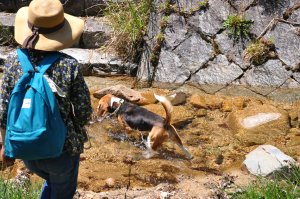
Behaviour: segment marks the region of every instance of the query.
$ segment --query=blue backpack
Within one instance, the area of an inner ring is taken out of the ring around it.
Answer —
[[[59,110],[54,93],[52,91],[47,81],[43,76],[45,72],[61,55],[60,53],[56,52],[52,53],[42,60],[39,66],[38,65],[35,69],[27,57],[29,57],[27,49],[17,49],[17,53],[22,67],[23,74],[15,86],[11,94],[8,110],[5,143],[5,155],[12,158],[31,160],[50,158],[59,156],[62,152],[67,132],[67,128],[62,119]]]

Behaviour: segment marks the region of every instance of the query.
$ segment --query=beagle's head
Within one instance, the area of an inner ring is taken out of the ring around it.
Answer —
[[[103,96],[99,101],[97,109],[97,114],[99,117],[103,117],[104,116],[108,113],[112,113],[113,112],[122,104],[124,100],[115,96],[111,94],[106,94],[108,95]]]

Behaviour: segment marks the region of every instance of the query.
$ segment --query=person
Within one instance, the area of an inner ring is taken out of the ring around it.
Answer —
[[[62,154],[58,157],[38,160],[22,160],[28,169],[39,176],[44,179],[41,195],[41,199],[72,199],[76,191],[79,165],[80,155],[83,151],[84,147],[84,142],[87,141],[87,136],[84,126],[91,117],[92,110],[89,91],[84,79],[78,62],[73,57],[63,54],[46,72],[48,76],[65,96],[62,97],[55,93],[61,115],[66,125],[68,130]],[[15,20],[14,39],[24,48],[28,49],[28,55],[32,65],[36,67],[41,60],[51,52],[58,51],[73,46],[79,39],[84,27],[84,21],[77,17],[64,13],[63,6],[59,0],[32,0],[28,7],[23,7],[18,10]],[[17,53],[13,52],[7,58],[5,63],[0,94],[0,122],[2,138],[2,142],[4,143],[8,106],[11,92],[15,85],[22,75],[22,68],[18,59]],[[1,146],[1,154],[4,161],[12,161],[4,155],[5,146]]]

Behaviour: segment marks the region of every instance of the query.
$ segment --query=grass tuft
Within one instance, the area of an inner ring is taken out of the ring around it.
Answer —
[[[264,63],[267,59],[269,57],[269,53],[271,50],[275,50],[274,44],[273,43],[270,39],[268,40],[267,40],[263,38],[262,39],[252,42],[246,49],[245,59],[250,61],[254,64],[256,65],[260,65]]]
[[[250,38],[250,30],[253,23],[251,20],[247,20],[244,16],[240,15],[229,15],[223,24],[224,28],[228,30],[229,34],[229,36],[234,37],[232,38],[236,41],[240,39],[249,38]]]
[[[239,191],[233,194],[231,198],[234,199],[291,199],[300,199],[300,167],[296,166],[293,166],[285,171],[275,174],[268,178],[259,177],[255,182],[248,186],[243,188]]]
[[[105,11],[105,15],[108,19],[114,31],[114,35],[107,45],[108,49],[113,49],[119,56],[125,60],[129,60],[137,63],[142,51],[143,38],[145,34],[149,15],[152,8],[152,0],[135,0],[133,1],[129,0],[121,2],[109,1],[107,3],[107,7]]]
[[[42,184],[39,182],[32,183],[29,181],[24,180],[21,178],[17,180],[15,179],[11,179],[8,177],[6,177],[2,174],[0,174],[0,199],[38,199],[41,191]]]

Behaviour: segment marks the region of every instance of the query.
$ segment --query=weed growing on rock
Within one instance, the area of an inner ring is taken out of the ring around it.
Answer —
[[[152,0],[139,0],[137,1],[124,1],[120,2],[110,1],[107,2],[107,7],[104,13],[110,22],[112,27],[114,31],[114,35],[107,45],[107,48],[114,49],[119,56],[126,60],[129,60],[134,62],[138,62],[142,51],[142,45],[144,41],[143,37],[144,37],[148,20],[149,15],[152,8],[153,7]]]
[[[200,10],[204,10],[208,8],[209,4],[209,0],[204,0],[198,3],[198,9]]]
[[[253,22],[251,20],[247,20],[244,16],[240,15],[229,15],[225,21],[224,21],[223,25],[226,30],[228,30],[229,34],[229,36],[234,37],[232,38],[236,41],[240,39],[249,38],[250,38],[250,32],[251,26]]]
[[[270,55],[275,54],[274,49],[274,45],[271,39],[266,39],[262,38],[259,40],[255,41],[248,46],[245,51],[245,58],[246,60],[251,62],[256,65],[260,65],[264,63]]]

